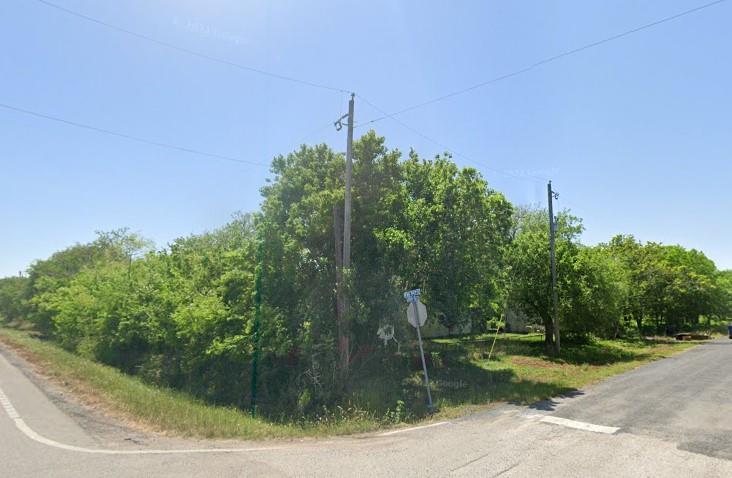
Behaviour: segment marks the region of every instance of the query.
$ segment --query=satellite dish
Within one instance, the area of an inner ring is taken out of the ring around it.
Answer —
[[[380,327],[377,332],[377,336],[384,341],[384,346],[386,346],[389,340],[394,339],[394,329],[393,325],[387,324]]]

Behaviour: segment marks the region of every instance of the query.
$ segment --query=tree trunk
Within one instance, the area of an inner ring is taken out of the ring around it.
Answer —
[[[545,329],[545,337],[544,341],[546,350],[548,354],[553,354],[555,350],[554,345],[554,330],[552,318],[548,318],[544,317],[543,321]]]

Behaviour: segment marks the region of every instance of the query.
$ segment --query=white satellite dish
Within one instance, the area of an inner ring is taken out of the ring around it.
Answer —
[[[393,325],[388,324],[380,327],[377,332],[377,335],[380,340],[384,341],[384,346],[386,346],[389,340],[394,339],[394,329]]]

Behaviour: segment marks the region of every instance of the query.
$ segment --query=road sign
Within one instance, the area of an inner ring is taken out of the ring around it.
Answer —
[[[421,289],[415,289],[411,290],[404,293],[404,297],[406,301],[412,303],[417,302],[420,296]]]
[[[416,328],[421,356],[424,375],[424,380],[427,393],[428,403],[428,409],[431,414],[434,410],[431,394],[428,373],[425,358],[420,328],[426,323],[427,313],[426,306],[419,301],[420,293],[420,289],[414,289],[404,293],[404,297],[410,304],[407,311],[407,317],[410,324]]]
[[[426,322],[427,314],[426,305],[420,302],[418,298],[415,302],[410,303],[407,310],[407,318],[409,323],[415,328],[419,325],[421,328]]]

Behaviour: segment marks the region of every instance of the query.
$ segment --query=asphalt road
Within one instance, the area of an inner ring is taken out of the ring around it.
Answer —
[[[247,442],[211,442],[174,439],[135,432],[110,423],[64,399],[62,392],[24,372],[23,362],[4,351],[0,359],[0,476],[14,477],[243,476],[334,476],[403,477],[411,476],[550,477],[732,477],[732,340],[710,342],[676,356],[640,368],[568,397],[559,398],[529,407],[506,406],[458,420],[386,433],[322,440]]]

